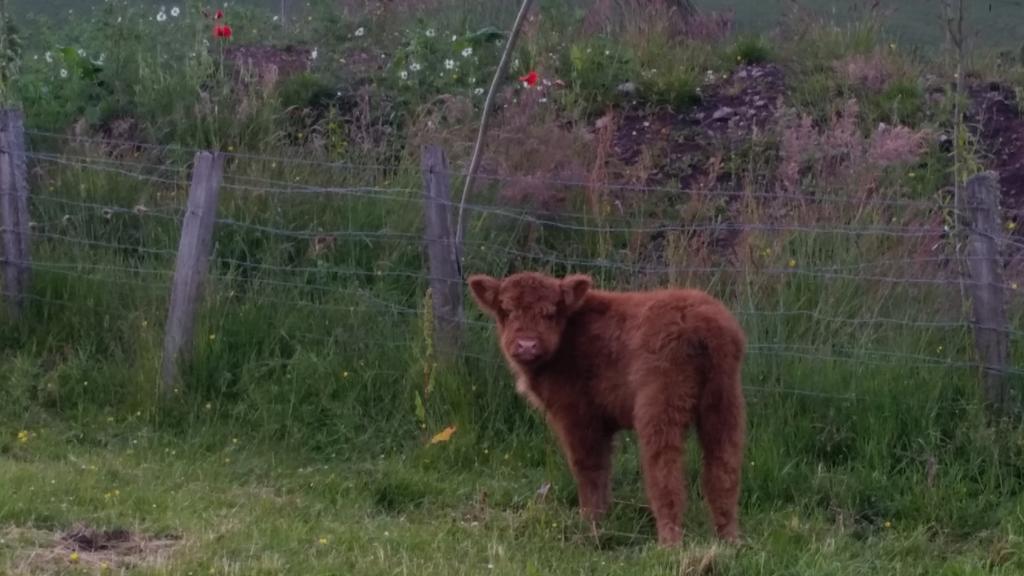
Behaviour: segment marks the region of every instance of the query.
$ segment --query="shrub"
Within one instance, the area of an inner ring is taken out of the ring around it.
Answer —
[[[767,62],[772,59],[772,52],[767,42],[763,39],[759,37],[744,37],[735,42],[728,52],[730,62],[734,62],[738,64],[759,64]]]

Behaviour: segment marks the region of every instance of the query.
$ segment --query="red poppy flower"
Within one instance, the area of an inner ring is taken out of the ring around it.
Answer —
[[[520,77],[519,80],[526,84],[528,86],[534,86],[538,83],[539,77],[538,73],[535,71],[531,71],[525,75]]]
[[[223,11],[221,10],[217,10],[215,14],[214,19],[217,20],[223,19],[224,15]]]
[[[218,38],[223,38],[228,39],[232,37],[233,32],[230,26],[226,25],[217,25],[214,29],[214,36]]]

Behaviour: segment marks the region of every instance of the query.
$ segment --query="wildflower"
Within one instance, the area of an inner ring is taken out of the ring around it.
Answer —
[[[453,70],[456,66],[456,64],[454,60],[450,59],[446,59],[444,63],[445,68],[449,70]]]
[[[226,25],[217,25],[214,29],[214,36],[218,38],[231,39],[233,31],[231,27],[225,24]]]
[[[430,28],[426,30],[425,34],[428,38],[432,38],[436,35],[436,31],[432,28]]]
[[[83,49],[80,48],[76,51],[79,56],[84,58],[86,55],[86,51]]]
[[[787,264],[790,269],[796,268],[798,262],[794,259],[789,259]]]
[[[471,56],[473,54],[473,50],[472,47],[467,47],[462,50],[461,54],[463,58],[467,58]]]
[[[72,552],[69,557],[69,561],[72,563],[76,563],[79,561],[80,557],[78,553],[79,552]]]
[[[1011,220],[1006,223],[1006,226],[1007,230],[1012,231],[1017,227],[1017,223],[1016,222]]]
[[[453,43],[458,41],[458,36],[456,35],[452,35],[451,40]]]
[[[180,8],[174,5],[171,9],[170,14],[172,17],[177,18],[180,14]]]
[[[529,87],[535,86],[539,79],[538,73],[535,71],[531,71],[525,75],[520,77],[519,80]]]
[[[164,8],[162,6],[155,19],[159,22],[163,22],[167,20],[167,15]]]
[[[365,28],[361,27],[355,31],[354,35],[357,37],[361,37],[365,35]]]
[[[421,70],[421,65],[418,63],[414,62],[410,64],[409,69],[410,71],[415,72]]]
[[[209,340],[212,341],[213,341],[216,339],[216,335],[214,334],[210,334],[209,336]]]
[[[474,90],[474,94],[480,96],[478,95],[482,95],[484,93],[484,89],[479,87],[475,89]]]
[[[53,63],[53,56],[52,52],[48,51],[44,53],[44,58],[47,63]]]
[[[319,538],[318,543],[321,545],[325,545],[328,543],[328,539],[324,537],[320,537],[322,538]]]
[[[318,48],[314,48],[310,54],[310,56],[311,60],[316,60],[318,56]]]
[[[20,443],[26,443],[29,438],[29,433],[26,429],[18,432],[17,437],[17,441]]]
[[[402,70],[401,72],[400,70],[399,77],[403,80],[407,80],[408,78],[408,73],[406,70]]]
[[[1018,283],[1016,282],[1012,282],[1010,285],[1011,289],[1013,290],[1017,290],[1018,288]]]
[[[212,403],[209,403],[209,402],[205,404],[205,409],[207,410],[211,410],[212,408]]]
[[[217,10],[214,16],[214,20],[219,20],[223,19],[224,15],[223,11],[221,10]]]
[[[892,527],[892,523],[889,521],[885,521],[884,524],[884,528],[888,529]]]
[[[349,374],[350,375],[348,371],[343,371],[342,374],[342,378],[346,378],[345,379],[349,378]]]
[[[63,68],[62,68],[59,73],[61,78],[64,79],[68,78],[69,73],[67,69]]]

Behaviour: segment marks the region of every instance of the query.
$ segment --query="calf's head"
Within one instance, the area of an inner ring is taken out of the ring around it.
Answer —
[[[563,333],[570,316],[577,311],[583,303],[592,283],[589,277],[581,275],[573,275],[560,279],[537,273],[524,272],[501,279],[483,275],[475,275],[469,278],[469,285],[474,298],[482,310],[494,318],[498,325],[501,346],[507,357],[524,368],[539,366],[551,358],[560,347]]]

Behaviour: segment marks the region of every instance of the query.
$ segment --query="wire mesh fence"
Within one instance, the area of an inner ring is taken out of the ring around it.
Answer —
[[[565,200],[557,210],[509,201],[500,191],[515,176],[482,174],[467,209],[462,271],[501,274],[534,268],[556,274],[588,272],[603,289],[641,289],[671,285],[699,287],[726,301],[748,332],[750,343],[746,386],[752,393],[852,401],[867,398],[881,386],[975,382],[980,366],[971,333],[979,327],[968,308],[973,287],[981,282],[968,274],[958,208],[942,195],[926,198],[844,196],[826,192],[774,193],[770,190],[686,190],[619,182],[528,178],[558,190]],[[307,159],[225,152],[227,162],[217,212],[206,299],[200,313],[200,331],[228,333],[241,317],[262,317],[278,340],[364,352],[378,358],[377,375],[415,379],[416,369],[396,370],[398,356],[415,365],[430,351],[423,325],[432,275],[424,255],[424,198],[417,161],[388,166],[344,164]],[[142,308],[156,323],[166,310],[186,205],[193,150],[29,131],[31,260],[18,263],[32,270],[26,301],[36,318],[95,309],[115,323]],[[1021,335],[1021,241],[1009,226],[993,238],[1000,246],[1007,318],[1005,325],[979,326],[1005,334],[1011,344],[1010,363],[1000,368],[1014,387],[1023,382],[1016,344]],[[469,308],[464,324],[469,336],[458,354],[469,364],[501,372],[501,361],[486,318]],[[466,175],[454,168],[445,175],[456,181]],[[669,202],[646,202],[651,195],[672,197]]]

